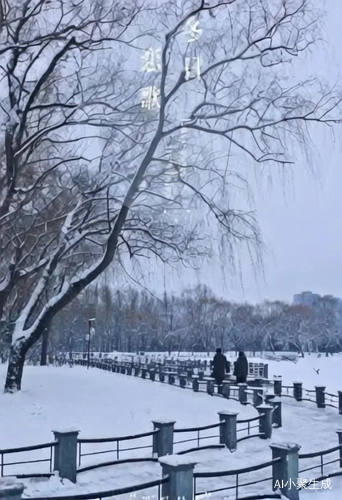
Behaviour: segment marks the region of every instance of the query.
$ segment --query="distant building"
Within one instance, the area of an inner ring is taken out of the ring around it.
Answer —
[[[321,297],[319,294],[314,293],[310,291],[305,291],[298,294],[295,294],[293,298],[293,304],[296,305],[300,305],[313,306],[318,302]]]

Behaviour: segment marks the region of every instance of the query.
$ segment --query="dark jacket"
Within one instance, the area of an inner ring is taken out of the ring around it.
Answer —
[[[248,372],[248,362],[246,357],[244,353],[243,355],[239,355],[237,361],[235,362],[234,375],[241,381],[245,382],[247,378]]]
[[[226,371],[229,372],[229,363],[226,358],[222,353],[216,353],[213,360],[213,377],[222,378],[222,380],[225,376]]]

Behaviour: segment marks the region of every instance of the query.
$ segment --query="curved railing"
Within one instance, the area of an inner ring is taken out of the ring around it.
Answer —
[[[303,453],[298,455],[299,460],[306,460],[316,458],[320,458],[320,464],[312,466],[303,468],[299,468],[299,473],[307,472],[313,470],[319,469],[321,475],[317,477],[308,481],[308,485],[314,483],[312,482],[320,481],[323,479],[339,475],[342,475],[342,471],[335,471],[325,474],[324,468],[330,465],[335,463],[339,463],[339,466],[342,467],[342,445],[337,445],[337,446],[327,449],[320,451],[308,453]],[[324,462],[324,456],[329,455],[338,452],[339,456],[331,460]]]
[[[125,441],[136,440],[147,437],[155,435],[159,431],[157,430],[147,432],[133,435],[119,436],[120,437],[97,438],[80,438],[77,440],[78,444],[78,465],[80,466],[82,461],[82,457],[91,456],[109,453],[114,453],[116,456],[116,461],[120,460],[120,453],[136,450],[143,449],[152,449],[153,444],[134,446],[130,447],[120,448],[120,442]],[[116,443],[115,448],[107,450],[94,451],[86,453],[82,453],[82,445],[89,444],[98,444],[100,443]]]
[[[0,449],[0,476],[3,477],[5,476],[4,471],[5,467],[16,466],[20,465],[38,463],[49,462],[49,472],[47,473],[27,474],[16,474],[16,476],[22,478],[28,476],[32,477],[33,476],[40,477],[49,476],[52,472],[53,452],[54,448],[59,444],[54,441],[52,442],[35,445],[32,445],[21,447],[2,449]],[[5,462],[6,455],[10,455],[23,453],[40,450],[44,450],[45,449],[50,449],[49,457],[45,458],[37,458],[30,460],[20,460]]]
[[[201,441],[220,437],[220,434],[213,434],[202,436],[200,433],[203,431],[220,428],[222,422],[218,423],[204,426],[181,428],[174,428],[174,433],[178,434],[187,433],[194,433],[197,435],[191,438],[174,441],[173,445],[195,442],[197,443],[197,447],[192,448],[180,451],[178,454],[182,454],[189,453],[193,451],[197,451],[205,449],[216,448],[221,448],[225,446],[221,444],[214,444],[203,446],[201,446]]]
[[[221,471],[197,472],[194,473],[194,480],[195,484],[194,486],[195,496],[216,493],[222,491],[235,490],[236,498],[242,499],[245,498],[281,498],[280,494],[271,494],[263,496],[243,497],[239,496],[239,489],[243,487],[254,485],[264,482],[271,481],[271,489],[273,485],[272,486],[273,475],[264,478],[252,480],[244,483],[239,483],[239,477],[242,475],[261,470],[272,466],[277,463],[282,461],[282,457],[278,457],[269,461],[259,464],[240,469],[236,469]],[[203,478],[230,477],[235,475],[235,484],[212,489],[208,489],[203,491],[197,491],[197,480]]]
[[[261,437],[263,434],[259,432],[251,434],[251,430],[255,428],[261,429],[260,428],[260,420],[264,415],[263,414],[247,419],[241,419],[237,420],[237,424],[247,424],[247,427],[243,427],[237,428],[237,433],[245,431],[247,431],[247,435],[241,437],[237,439],[237,443],[242,441],[248,439],[255,437]],[[258,424],[256,425],[252,425],[250,424],[254,422],[258,422]]]

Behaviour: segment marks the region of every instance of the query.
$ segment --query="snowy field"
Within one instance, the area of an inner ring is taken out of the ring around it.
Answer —
[[[43,367],[27,367],[25,369],[22,392],[14,395],[0,394],[0,448],[31,445],[53,440],[52,429],[75,427],[80,430],[80,437],[106,437],[140,433],[152,430],[152,419],[169,419],[177,421],[175,427],[187,427],[218,423],[217,411],[230,410],[238,412],[238,418],[249,418],[258,414],[251,406],[245,407],[236,402],[133,377],[80,367],[67,368]],[[271,441],[255,438],[239,443],[238,450],[234,453],[224,450],[197,451],[192,453],[198,471],[237,469],[267,461],[272,457],[269,447],[270,442],[295,442],[301,445],[300,453],[313,452],[337,445],[336,430],[342,426],[342,417],[333,408],[319,409],[309,403],[298,403],[290,399],[283,399],[283,428],[274,430]],[[34,496],[64,495],[112,489],[159,478],[161,474],[161,467],[153,462],[112,466],[78,474],[78,484],[74,485],[67,481],[61,482],[57,477],[42,481],[25,480],[27,498]],[[282,374],[284,382],[303,381],[305,387],[311,388],[315,385],[326,385],[330,392],[342,387],[342,365],[340,356],[324,357],[311,356],[294,363],[286,361],[269,361],[270,376]],[[301,493],[301,499],[310,499],[336,500],[342,498],[342,479],[332,477],[330,490],[308,490]],[[198,481],[199,490],[226,486],[230,484],[226,477]],[[241,488],[240,496],[255,492],[255,488]],[[88,457],[86,464],[105,459],[101,456]],[[236,498],[223,493],[211,495],[211,498]],[[46,464],[36,464],[34,470],[46,471]],[[5,373],[5,366],[0,366],[0,377],[3,384]],[[258,493],[271,490],[261,483]],[[266,469],[263,476],[270,475],[270,470]],[[255,472],[248,480],[258,478]],[[105,460],[116,458],[107,454]],[[151,452],[145,450],[144,456]]]

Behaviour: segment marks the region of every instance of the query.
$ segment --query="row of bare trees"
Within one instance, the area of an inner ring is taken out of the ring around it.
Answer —
[[[123,266],[127,256],[131,259],[157,258],[166,261],[191,261],[210,251],[211,235],[220,227],[226,253],[232,258],[236,243],[243,243],[251,250],[259,245],[260,238],[255,219],[242,193],[234,199],[233,192],[244,193],[247,182],[241,166],[259,165],[284,166],[294,161],[287,149],[288,142],[305,143],[305,134],[311,123],[331,124],[337,122],[339,98],[314,79],[290,83],[282,80],[281,66],[298,56],[314,43],[319,19],[310,0],[190,0],[184,2],[143,0],[0,0],[0,288],[1,342],[11,339],[5,391],[14,392],[20,389],[26,354],[49,328],[55,315],[69,304],[110,265],[116,270]],[[184,215],[199,212],[199,218]]]
[[[63,355],[68,359],[74,352],[87,354],[88,317],[94,317],[95,332],[91,340],[91,351],[104,353],[116,351],[131,352],[149,351],[180,352],[211,352],[220,345],[224,350],[271,351],[294,351],[304,356],[304,352],[338,352],[342,350],[342,305],[340,300],[331,296],[323,296],[313,305],[293,305],[280,301],[269,301],[255,305],[244,303],[235,303],[217,298],[206,285],[187,290],[179,295],[164,294],[163,299],[153,296],[145,291],[129,288],[124,291],[112,291],[107,285],[98,290],[91,288],[56,315],[49,332],[49,342],[47,352],[51,359]],[[30,353],[31,361],[39,362],[43,343],[38,343]]]

